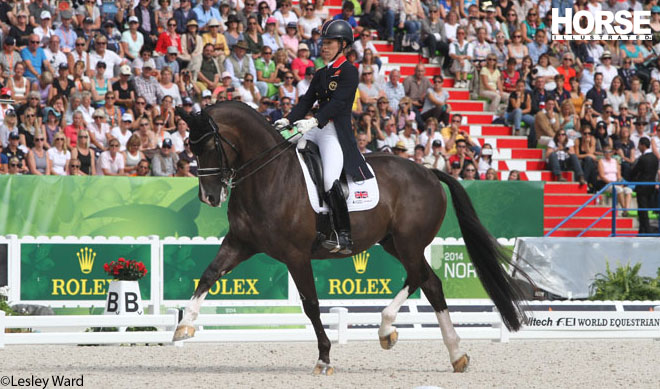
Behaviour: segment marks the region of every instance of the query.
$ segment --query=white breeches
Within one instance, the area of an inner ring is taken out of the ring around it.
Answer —
[[[336,130],[333,122],[329,122],[322,129],[317,127],[312,129],[303,136],[303,138],[311,141],[318,145],[323,166],[324,184],[324,190],[329,191],[335,181],[339,179],[343,168],[343,152],[340,144],[338,140]]]

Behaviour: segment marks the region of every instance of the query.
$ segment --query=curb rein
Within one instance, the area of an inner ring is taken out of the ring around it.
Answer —
[[[229,163],[227,155],[222,145],[224,141],[238,156],[238,150],[235,145],[219,132],[217,125],[209,118],[208,122],[213,131],[206,134],[194,141],[190,139],[191,144],[195,145],[204,141],[210,136],[214,137],[215,148],[219,155],[219,161],[220,167],[212,168],[199,168],[197,176],[202,177],[215,176],[219,175],[222,183],[229,188],[234,188],[244,180],[257,172],[274,160],[295,144],[290,142],[286,139],[279,143],[260,153],[237,168],[229,168]],[[253,170],[238,179],[236,178],[241,171],[251,165],[263,158],[271,152],[286,143],[287,146]],[[282,130],[287,130],[293,127],[288,125]]]

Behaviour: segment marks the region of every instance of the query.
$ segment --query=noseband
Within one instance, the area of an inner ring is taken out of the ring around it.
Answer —
[[[286,139],[266,150],[261,152],[256,156],[235,169],[229,167],[229,159],[221,143],[227,144],[238,156],[238,150],[236,146],[224,136],[220,132],[217,126],[210,117],[208,122],[213,131],[205,134],[197,140],[190,139],[191,145],[196,145],[205,141],[208,137],[213,136],[215,150],[218,154],[218,159],[219,167],[211,168],[198,168],[197,173],[197,177],[219,176],[222,183],[229,188],[233,188],[245,179],[258,171],[277,158],[283,153],[295,144],[290,142]],[[236,178],[238,173],[250,165],[263,158],[272,151],[285,144],[288,145],[253,170],[240,178]]]

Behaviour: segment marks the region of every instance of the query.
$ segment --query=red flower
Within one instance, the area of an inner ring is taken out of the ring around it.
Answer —
[[[119,273],[119,269],[115,268],[113,272],[114,275],[118,275]]]
[[[126,260],[122,257],[117,260],[120,262],[126,262]]]
[[[105,263],[107,264],[104,264],[104,270],[105,272],[109,272],[110,268],[109,264]]]

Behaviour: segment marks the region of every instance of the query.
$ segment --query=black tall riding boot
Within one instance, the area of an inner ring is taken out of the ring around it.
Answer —
[[[331,209],[335,235],[331,239],[323,242],[323,247],[334,253],[337,252],[347,255],[352,253],[352,244],[350,222],[349,214],[347,206],[339,180],[335,180],[332,187],[326,194],[326,201]]]

